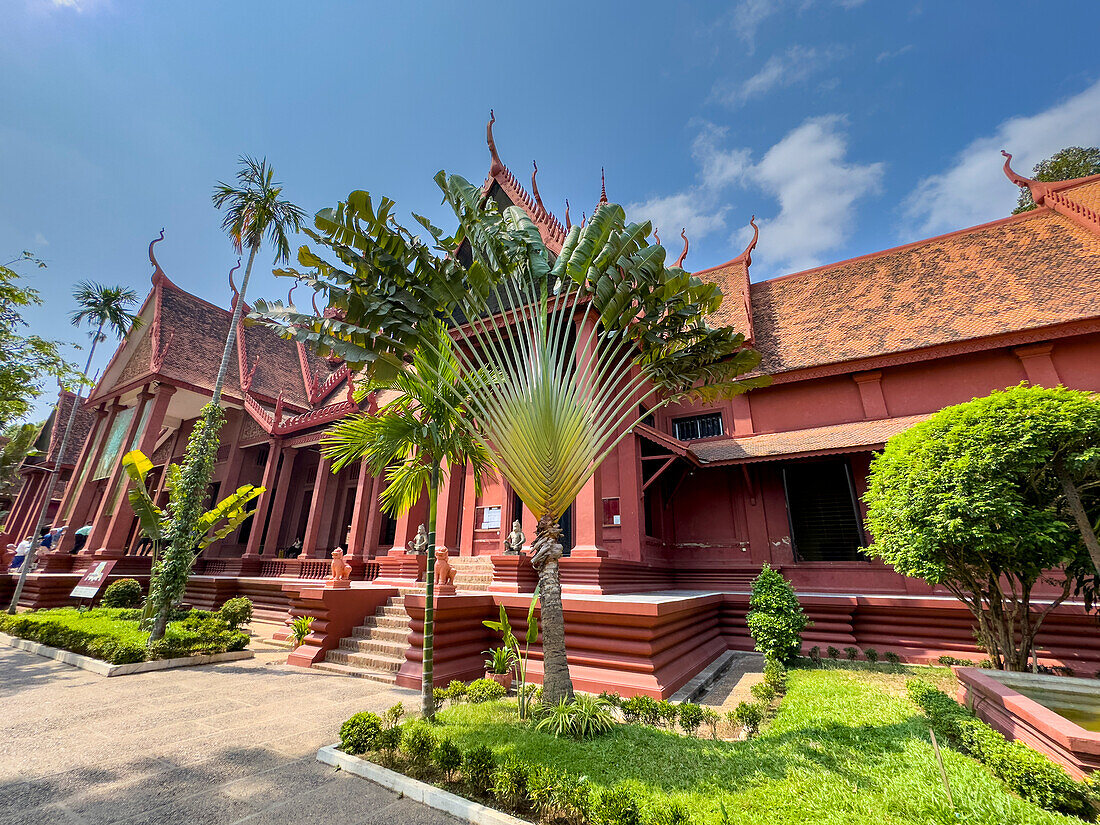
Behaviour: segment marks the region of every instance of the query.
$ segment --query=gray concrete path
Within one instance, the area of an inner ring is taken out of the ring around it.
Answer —
[[[417,694],[362,681],[285,666],[285,651],[260,651],[254,660],[106,678],[18,650],[0,646],[0,825],[71,825],[107,823],[213,825],[236,823],[319,823],[409,825],[454,825],[456,820],[315,761],[317,747],[337,741],[340,722],[359,710],[381,711],[400,700],[410,709],[417,707]]]

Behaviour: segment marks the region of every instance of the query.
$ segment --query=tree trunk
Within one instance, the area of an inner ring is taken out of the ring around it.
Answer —
[[[556,519],[544,515],[538,522],[533,549],[532,563],[539,575],[541,606],[540,618],[542,634],[543,660],[543,703],[549,705],[557,704],[563,699],[572,700],[574,694],[568,666],[565,641],[560,575],[558,561],[562,557],[561,530]]]
[[[249,257],[239,294],[234,309],[213,391],[211,402],[216,405],[220,400],[231,355],[236,340],[237,326],[241,315],[251,271],[259,246],[251,246]]]
[[[71,431],[81,399],[82,388],[77,393],[64,429],[45,497],[40,510],[32,536],[32,545],[25,556],[8,610],[9,615],[15,613],[29,572],[35,565],[37,553],[48,510],[60,475],[59,468],[62,463]],[[95,333],[83,373],[86,379],[97,346],[103,331],[103,323],[100,323]],[[59,400],[56,412],[60,412],[61,399]],[[55,415],[55,427],[59,423]]]
[[[1100,542],[1084,508],[1079,492],[1061,458],[1055,461],[1055,470],[1067,500],[1067,504],[1084,542],[1096,570],[1100,574]]]
[[[435,710],[433,693],[434,681],[434,579],[437,511],[440,468],[438,463],[433,465],[429,484],[428,541],[427,547],[425,605],[423,641],[422,682],[422,714],[427,719],[433,719]]]

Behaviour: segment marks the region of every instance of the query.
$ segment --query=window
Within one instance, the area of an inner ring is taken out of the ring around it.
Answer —
[[[850,467],[846,460],[789,464],[782,469],[792,541],[796,558],[800,561],[847,561],[866,560],[861,550],[864,539]]]
[[[603,507],[603,526],[621,526],[620,501],[617,497],[615,498],[606,498],[602,499]]]
[[[489,506],[485,507],[477,507],[475,513],[475,528],[482,530],[499,530],[501,523],[501,512],[502,508],[499,506]]]
[[[674,419],[672,423],[675,437],[681,440],[691,440],[719,436],[723,434],[722,418],[720,412]]]

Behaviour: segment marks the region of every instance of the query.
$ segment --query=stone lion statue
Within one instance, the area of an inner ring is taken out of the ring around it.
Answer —
[[[448,550],[444,547],[437,547],[435,553],[434,584],[445,584],[453,586],[456,574],[456,570],[450,565],[448,557]]]
[[[332,559],[330,567],[330,574],[329,579],[335,581],[349,581],[352,570],[350,566],[347,562],[344,552],[339,546],[331,552]]]

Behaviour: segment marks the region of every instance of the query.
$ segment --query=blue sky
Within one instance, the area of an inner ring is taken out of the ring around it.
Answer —
[[[68,341],[82,336],[64,323],[72,283],[82,279],[127,283],[144,295],[150,282],[145,246],[163,225],[167,233],[158,255],[169,278],[212,301],[227,303],[226,271],[236,260],[209,199],[214,181],[232,177],[239,153],[267,155],[292,199],[311,213],[360,188],[394,197],[403,213],[415,210],[445,222],[432,176],[441,167],[480,182],[489,167],[483,131],[490,106],[497,110],[496,139],[503,159],[526,184],[535,158],[544,202],[562,217],[567,196],[575,219],[596,203],[603,165],[610,199],[626,204],[633,218],[653,218],[676,255],[682,225],[692,242],[686,268],[700,269],[727,261],[743,249],[750,214],[762,225],[753,279],[783,274],[1004,216],[1017,196],[1000,171],[1002,145],[1015,153],[1019,172],[1067,144],[1100,144],[1099,4],[869,0],[739,0],[723,3],[328,3],[232,2],[141,3],[118,0],[0,0],[4,32],[0,100],[0,257],[31,249],[50,265],[32,274],[47,303],[29,316],[35,331]],[[264,252],[251,297],[283,295],[286,287],[267,273]]]

